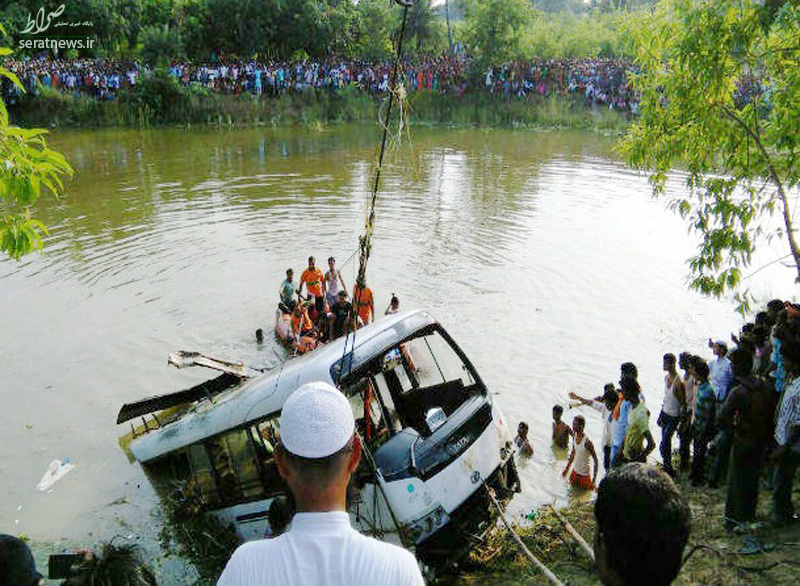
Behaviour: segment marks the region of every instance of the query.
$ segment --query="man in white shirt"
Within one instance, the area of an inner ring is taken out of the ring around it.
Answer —
[[[292,394],[286,402],[281,413],[281,447],[276,453],[277,468],[295,497],[297,508],[290,530],[276,539],[247,542],[234,552],[218,582],[218,586],[318,585],[337,586],[368,586],[383,584],[416,586],[425,584],[416,560],[407,550],[365,536],[352,529],[346,507],[346,493],[350,476],[357,468],[361,455],[361,443],[355,432],[355,422],[349,402],[339,390],[323,381],[304,385]]]

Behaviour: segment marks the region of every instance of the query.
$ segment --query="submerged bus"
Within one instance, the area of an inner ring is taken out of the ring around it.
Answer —
[[[280,413],[285,400],[299,387],[311,381],[325,381],[335,385],[349,398],[365,450],[348,492],[348,507],[353,527],[367,534],[398,543],[414,550],[420,559],[432,564],[457,557],[488,528],[496,515],[487,491],[494,490],[501,497],[509,495],[518,481],[514,464],[511,430],[472,363],[437,321],[426,311],[412,311],[385,317],[353,333],[287,362],[280,368],[251,378],[227,373],[191,390],[141,401],[151,418],[130,437],[129,450],[161,495],[178,495],[199,514],[209,514],[234,528],[241,540],[261,539],[269,532],[268,511],[272,500],[289,492],[275,464],[274,452],[280,436]],[[142,415],[142,408],[124,406],[117,423]]]

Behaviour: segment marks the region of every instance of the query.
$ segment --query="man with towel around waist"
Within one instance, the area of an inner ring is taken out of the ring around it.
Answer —
[[[218,586],[316,585],[367,586],[382,584],[418,586],[424,583],[416,558],[405,549],[364,536],[352,528],[346,508],[346,491],[351,474],[356,470],[361,456],[361,443],[355,432],[355,422],[349,402],[339,390],[327,383],[316,382],[303,385],[288,398],[281,413],[281,446],[276,455],[278,469],[295,497],[297,508],[290,530],[277,538],[245,543],[234,552],[218,582]]]

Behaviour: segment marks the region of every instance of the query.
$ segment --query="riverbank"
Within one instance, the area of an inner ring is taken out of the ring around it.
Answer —
[[[800,524],[782,528],[757,528],[744,534],[726,532],[722,524],[725,502],[725,489],[694,488],[685,480],[680,483],[681,490],[690,505],[692,513],[692,530],[684,555],[687,559],[674,585],[699,585],[758,584],[795,585],[800,574]],[[600,585],[592,563],[549,508],[543,508],[533,514],[533,520],[521,522],[518,532],[529,549],[566,584],[581,586]],[[467,574],[444,582],[452,585],[493,584],[497,585],[548,584],[544,576],[536,571],[505,529],[498,529],[490,537],[484,547],[471,553],[470,560],[472,566]],[[590,545],[593,541],[595,528],[592,503],[582,503],[559,510]],[[762,490],[759,497],[758,519],[768,519],[771,493]],[[795,503],[800,489],[795,482]]]
[[[152,86],[136,92],[122,92],[116,100],[98,100],[82,95],[74,96],[50,90],[9,107],[13,122],[24,127],[71,128],[128,128],[205,126],[222,127],[282,126],[319,128],[343,123],[375,122],[383,100],[351,88],[337,91],[313,90],[272,98],[249,95],[224,95],[213,93],[201,87],[185,87],[156,79]],[[409,94],[403,104],[404,119],[412,125],[482,128],[543,129],[574,129],[613,133],[624,132],[630,115],[609,110],[606,106],[590,106],[580,97],[535,97],[525,100],[481,94],[458,96],[424,91]]]

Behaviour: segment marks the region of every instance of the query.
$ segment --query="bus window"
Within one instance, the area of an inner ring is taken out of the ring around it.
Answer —
[[[258,468],[252,448],[245,430],[237,429],[207,441],[206,445],[217,475],[220,494],[223,501],[228,502],[235,502],[251,500],[263,496],[264,491],[260,480]]]
[[[278,471],[275,459],[275,453],[279,440],[279,417],[275,416],[270,419],[262,421],[251,428],[251,435],[253,439],[259,464],[262,485],[267,496],[286,493],[288,489]]]
[[[410,358],[415,368],[415,372],[420,382],[419,386],[423,388],[459,380],[464,387],[469,387],[475,382],[469,370],[450,345],[437,331],[429,335],[413,339],[405,344],[406,353]]]
[[[187,450],[187,454],[189,463],[191,470],[191,476],[188,488],[189,492],[206,508],[214,508],[218,505],[220,501],[214,475],[208,454],[202,444],[196,444],[191,446]]]
[[[359,433],[369,447],[374,449],[392,434],[390,428],[387,424],[380,398],[376,391],[376,385],[368,375],[359,380],[354,384],[345,389],[345,394],[349,399],[356,423],[356,427]]]
[[[438,408],[448,416],[458,409],[468,398],[478,391],[478,387],[470,370],[446,339],[439,333],[435,331],[407,341],[385,353],[380,360],[380,372],[375,377],[379,388],[388,390],[404,425],[416,429],[422,436],[432,432],[426,418],[426,413]]]

